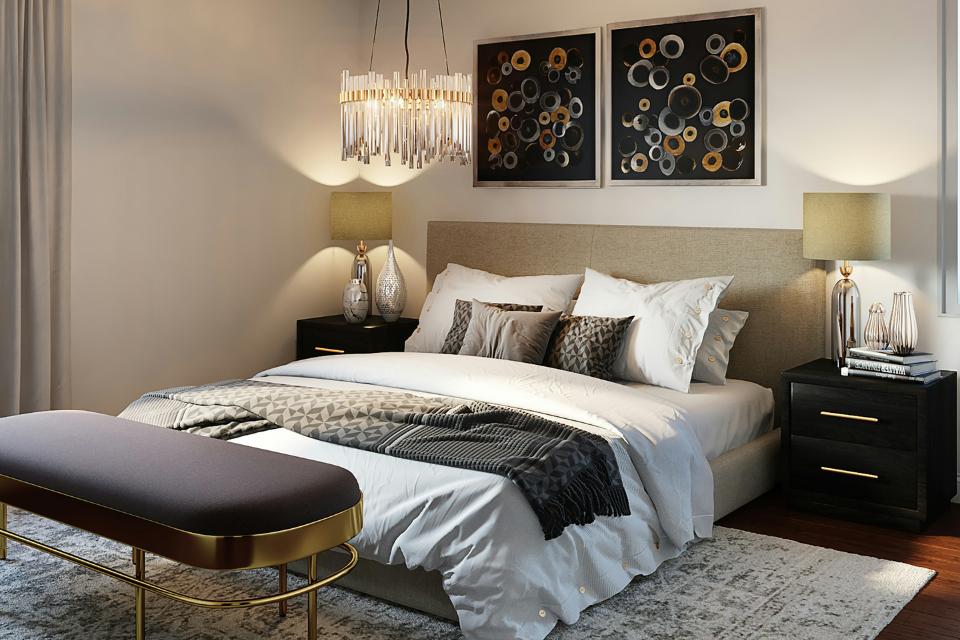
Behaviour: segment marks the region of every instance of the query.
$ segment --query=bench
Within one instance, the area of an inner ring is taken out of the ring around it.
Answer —
[[[75,563],[135,587],[136,639],[145,638],[145,605],[147,592],[199,607],[224,609],[276,605],[284,616],[288,598],[308,596],[308,639],[317,639],[317,590],[351,572],[358,559],[357,551],[348,543],[362,528],[362,496],[356,479],[347,471],[336,466],[93,413],[76,411],[55,411],[0,418],[0,560],[6,559],[7,539]],[[249,569],[276,566],[279,570],[279,590],[276,594],[239,600],[211,600],[182,594],[146,580],[146,554],[153,554],[194,567],[217,570]],[[133,548],[134,575],[129,575],[12,532],[7,529],[6,504],[127,545]],[[347,553],[347,563],[323,579],[317,576],[317,553],[338,547]],[[307,585],[287,590],[287,563],[307,558]]]

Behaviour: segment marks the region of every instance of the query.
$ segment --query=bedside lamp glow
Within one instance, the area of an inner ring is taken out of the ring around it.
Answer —
[[[357,254],[351,267],[350,278],[360,280],[365,286],[368,294],[372,299],[373,293],[369,260],[366,255],[367,247],[365,240],[388,240],[392,238],[392,192],[332,192],[330,204],[331,239],[337,241],[358,241]]]
[[[890,258],[890,195],[883,193],[803,193],[803,257],[817,260],[842,260],[840,271],[842,278],[834,286],[831,297],[832,303],[831,355],[838,366],[842,366],[848,348],[860,345],[860,295],[857,286],[850,277],[853,272],[849,260],[884,260]]]

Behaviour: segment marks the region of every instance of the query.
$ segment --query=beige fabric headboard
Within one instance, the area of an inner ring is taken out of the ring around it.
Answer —
[[[657,282],[713,275],[734,275],[734,281],[720,305],[724,308],[749,311],[751,317],[735,343],[728,374],[730,378],[747,379],[774,389],[779,404],[779,374],[783,370],[825,355],[825,273],[820,262],[803,259],[801,230],[617,226],[429,221],[428,225],[427,256],[428,287],[449,262],[509,276],[547,274],[576,273],[587,267],[640,282]]]

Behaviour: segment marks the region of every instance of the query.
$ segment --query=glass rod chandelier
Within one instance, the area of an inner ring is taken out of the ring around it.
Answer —
[[[373,71],[373,62],[380,8],[378,0],[369,71],[365,75],[351,76],[349,71],[343,70],[339,98],[340,105],[342,160],[356,159],[368,165],[372,156],[383,156],[385,165],[390,166],[394,154],[410,168],[421,168],[433,159],[459,161],[462,166],[471,162],[472,120],[472,74],[450,74],[447,56],[440,0],[437,4],[443,45],[446,74],[428,77],[426,70],[420,70],[411,77],[409,73],[409,48],[410,0],[406,1],[406,23],[404,41],[406,60],[404,76],[395,71],[391,80]]]

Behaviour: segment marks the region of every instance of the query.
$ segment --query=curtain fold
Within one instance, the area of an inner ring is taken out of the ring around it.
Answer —
[[[70,406],[70,282],[70,232],[71,56],[69,0],[0,0],[0,416]]]

